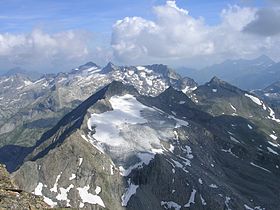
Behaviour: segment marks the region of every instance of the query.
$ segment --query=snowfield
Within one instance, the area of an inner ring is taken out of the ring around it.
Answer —
[[[253,95],[245,94],[245,96],[249,98],[255,103],[258,105],[262,106],[263,104],[263,102],[261,100],[254,96]]]
[[[161,140],[167,141],[175,138],[173,129],[182,126],[189,126],[188,122],[176,118],[176,117],[164,114],[162,111],[155,108],[148,107],[138,102],[134,96],[128,94],[121,96],[115,96],[110,98],[109,101],[113,109],[112,111],[108,111],[100,114],[92,114],[90,119],[88,121],[88,128],[92,131],[96,132],[92,135],[87,137],[83,136],[83,138],[91,143],[102,152],[104,152],[112,157],[115,164],[119,167],[121,175],[125,176],[129,175],[132,170],[149,164],[156,154],[163,152],[163,147],[161,144]]]

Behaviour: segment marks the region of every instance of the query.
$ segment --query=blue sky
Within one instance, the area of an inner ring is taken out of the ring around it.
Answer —
[[[228,59],[241,58],[250,59],[262,54],[266,54],[277,60],[280,60],[280,51],[278,47],[280,43],[280,21],[275,21],[280,15],[280,6],[272,2],[280,2],[276,0],[180,0],[173,1],[159,0],[60,0],[0,0],[0,71],[18,66],[34,70],[47,71],[67,70],[90,60],[103,65],[110,61],[120,64],[129,65],[139,64],[162,63],[174,66],[189,66],[198,68]],[[263,33],[262,26],[268,31]]]
[[[102,1],[86,0],[81,1],[74,0],[0,0],[0,32],[18,33],[23,32],[29,32],[34,28],[40,28],[49,33],[72,29],[82,29],[100,33],[110,34],[112,26],[116,20],[121,19],[127,16],[139,16],[150,19],[153,19],[153,6],[164,4],[165,0],[102,0]],[[229,5],[237,4],[242,5],[260,7],[266,5],[265,1],[255,0],[250,1],[232,0],[178,0],[177,5],[190,11],[190,13],[195,17],[203,16],[208,24],[216,24],[220,19],[219,15],[222,9]]]

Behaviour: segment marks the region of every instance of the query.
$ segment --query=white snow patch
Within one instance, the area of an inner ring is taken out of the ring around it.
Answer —
[[[200,196],[201,202],[203,206],[207,205],[206,201],[205,200],[202,196],[201,194]]]
[[[231,199],[230,197],[226,196],[225,204],[227,208],[227,210],[231,210],[230,206],[229,208],[229,203]]]
[[[268,172],[271,173],[271,171],[267,169],[257,165],[252,162],[250,162],[251,165],[263,170]]]
[[[192,151],[190,146],[186,145],[185,144],[185,148],[186,149],[182,148],[184,151],[185,153],[186,151],[187,158],[192,159],[193,159]]]
[[[82,200],[82,205],[80,202],[80,207],[82,208],[85,202],[86,203],[93,204],[97,204],[105,208],[105,205],[103,201],[100,196],[96,195],[94,195],[88,192],[89,188],[90,189],[89,185],[86,186],[82,188],[82,187],[77,188],[77,189],[79,192],[79,194]]]
[[[35,196],[36,195],[38,195],[42,196],[42,193],[43,183],[39,182],[34,191]]]
[[[185,104],[187,102],[185,101],[179,101],[179,104]]]
[[[100,186],[96,186],[95,193],[98,195],[101,191],[101,187]]]
[[[176,128],[183,126],[188,127],[189,125],[190,124],[186,121],[182,120],[170,115],[169,117],[168,115],[168,118],[173,119],[179,124],[177,125],[176,125],[175,129]],[[176,116],[176,113],[175,114]]]
[[[213,90],[211,91],[216,93],[217,91],[217,89],[211,89]]]
[[[267,147],[268,151],[276,155],[280,155],[278,153],[269,147]]]
[[[182,92],[186,94],[188,92],[189,93],[197,89],[196,85],[195,87],[186,86],[183,90],[182,88]]]
[[[83,161],[83,158],[80,157],[79,160],[79,165],[80,167]]]
[[[195,204],[195,197],[196,191],[197,190],[193,189],[189,199],[188,203],[183,206],[186,207],[190,207],[192,203]]]
[[[203,182],[201,178],[198,179],[198,180],[201,185],[203,184]]]
[[[229,150],[221,149],[221,151],[222,151],[230,154],[237,158],[240,158],[232,152],[231,148],[227,149]]]
[[[263,104],[263,102],[258,98],[252,95],[250,95],[246,93],[245,92],[245,96],[249,98],[255,103],[258,105],[262,106]]]
[[[86,141],[92,144],[92,146],[93,146],[99,151],[104,154],[105,153],[99,142],[94,142],[94,139],[89,135],[88,134],[88,139],[85,135],[81,135],[82,138]]]
[[[245,204],[244,205],[245,209],[248,210],[265,210],[265,208],[263,208],[260,206],[256,206],[252,208],[249,206]],[[252,200],[251,199],[251,201],[252,201]]]
[[[278,137],[276,135],[272,134],[268,135],[274,140],[277,140]]]
[[[174,147],[171,143],[170,146],[169,150],[172,154],[174,151]]]
[[[180,139],[179,138],[178,132],[175,130],[173,132],[176,140]]]
[[[238,143],[240,143],[240,141],[239,141],[235,138],[232,136],[230,136],[230,139],[235,142]]]
[[[143,69],[143,72],[146,68],[142,66],[137,66],[137,68],[136,66],[137,70],[142,71]]]
[[[218,188],[218,186],[214,184],[210,184],[209,187],[212,188],[216,188],[214,189]]]
[[[72,173],[71,177],[69,179],[70,181],[76,178],[76,174],[74,174]]]
[[[146,81],[149,86],[152,86],[153,85],[153,81],[151,79],[147,78],[146,77]]]
[[[274,147],[278,147],[276,148],[280,147],[280,145],[269,141],[267,142]]]
[[[114,175],[114,166],[112,165],[110,165],[110,174],[113,175]]]
[[[248,210],[254,210],[254,209],[245,204],[244,205],[245,209]]]
[[[115,96],[110,98],[110,102],[112,106],[113,110],[100,114],[92,114],[88,122],[89,128],[96,127],[96,132],[93,136],[96,140],[100,142],[105,143],[111,146],[122,146],[126,149],[127,142],[123,138],[119,136],[120,129],[123,124],[132,124],[143,123],[147,122],[140,114],[141,110],[148,108],[139,102],[131,95],[127,95],[121,96]]]
[[[55,182],[53,188],[50,189],[51,192],[57,192],[57,190],[58,182],[61,176],[62,172],[57,176],[57,177]]]
[[[28,86],[33,84],[33,82],[26,80],[24,82],[25,86]]]
[[[67,189],[61,187],[59,188],[60,192],[56,197],[56,199],[61,201],[63,200],[67,202],[67,207],[71,206],[70,204],[70,200],[68,198],[68,193],[73,187],[74,189],[74,185],[72,184],[70,185],[66,188]]]
[[[184,172],[189,173],[181,163],[175,160],[171,159],[173,163],[174,163],[176,167],[181,168]]]
[[[176,210],[180,210],[181,208],[182,207],[178,204],[172,201],[161,201],[161,206],[163,206],[168,209],[172,209],[172,208]]]
[[[57,202],[52,201],[50,198],[46,197],[42,194],[43,184],[44,183],[39,182],[35,189],[33,193],[36,195],[41,196],[43,196],[44,202],[46,202],[49,206],[54,207],[57,205]]]
[[[134,71],[132,70],[128,70],[128,73],[130,76],[134,74]]]
[[[136,66],[137,70],[142,71],[144,71],[149,74],[153,73],[153,70],[147,69],[146,67],[142,66],[137,66],[137,68]]]
[[[230,107],[234,110],[235,113],[237,111],[235,107],[230,103]]]
[[[44,202],[48,204],[51,208],[54,208],[57,204],[57,202],[55,202],[49,198],[44,196],[43,195]]]
[[[139,186],[137,185],[132,184],[130,181],[130,178],[128,181],[129,186],[126,190],[126,192],[122,195],[121,200],[122,198],[122,206],[127,206],[127,204],[132,196],[137,193],[136,192],[136,191]]]
[[[272,120],[278,122],[276,123],[280,123],[280,119],[277,119],[275,115],[275,112],[269,107],[268,106],[269,111],[269,115],[271,116],[267,117]]]
[[[133,170],[138,168],[142,168],[144,164],[145,165],[148,165],[152,159],[154,159],[155,154],[151,153],[138,153],[137,156],[141,161],[137,163],[136,164],[129,167],[130,168],[125,169],[121,166],[119,167],[120,173],[123,176],[128,176],[131,172]]]

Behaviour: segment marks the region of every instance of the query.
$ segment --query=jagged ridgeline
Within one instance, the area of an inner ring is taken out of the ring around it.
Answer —
[[[6,99],[18,105],[17,109],[1,105],[10,111],[2,115],[1,137],[6,141],[0,149],[0,160],[7,165],[7,169],[12,173],[13,180],[21,189],[39,196],[51,207],[65,207],[91,209],[239,209],[278,209],[280,188],[279,176],[280,154],[278,136],[280,132],[279,119],[271,106],[253,94],[235,87],[215,77],[204,85],[198,86],[193,80],[182,77],[164,65],[158,65],[131,67],[120,67],[110,63],[103,69],[93,63],[88,63],[68,73],[44,76],[40,80],[27,82],[23,79],[22,87],[13,88],[15,94],[32,95],[25,103],[19,103],[12,97]],[[9,82],[9,77],[4,77],[2,81]]]

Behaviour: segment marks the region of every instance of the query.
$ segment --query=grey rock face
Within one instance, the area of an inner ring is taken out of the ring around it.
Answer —
[[[15,182],[24,189],[31,192],[39,186],[44,197],[50,204],[61,206],[82,207],[86,209],[159,209],[173,208],[178,209],[244,209],[248,208],[275,209],[279,208],[279,169],[280,163],[278,141],[267,134],[273,129],[270,124],[266,127],[261,127],[255,123],[255,118],[247,118],[245,114],[248,110],[238,112],[239,116],[233,115],[212,114],[200,104],[193,102],[186,94],[171,88],[155,97],[141,95],[134,87],[117,82],[113,82],[93,95],[63,118],[59,122],[53,129],[44,134],[26,157],[24,162],[21,166],[13,175]],[[249,108],[261,113],[264,107],[257,104],[249,97],[243,95],[246,93],[215,78],[204,87],[199,87],[196,93],[200,103],[201,97],[212,92],[214,87],[221,92],[218,98],[223,98],[227,91],[231,92],[230,98],[235,97],[248,104]],[[277,137],[278,131],[270,133]],[[90,196],[89,200],[85,199],[84,195]],[[30,176],[35,178],[26,180]]]
[[[185,89],[189,92],[197,85],[193,80],[186,78],[182,78],[166,66],[160,65],[154,65],[137,69],[137,67],[118,67],[110,63],[102,69],[96,64],[90,62],[73,70],[69,73],[62,73],[45,75],[38,80],[33,81],[23,74],[14,74],[7,76],[0,77],[0,146],[11,144],[15,144],[23,146],[32,146],[42,134],[53,127],[59,120],[64,115],[72,109],[76,107],[83,101],[99,89],[116,80],[132,85],[142,94],[147,95],[158,95],[171,85],[178,89]]]

